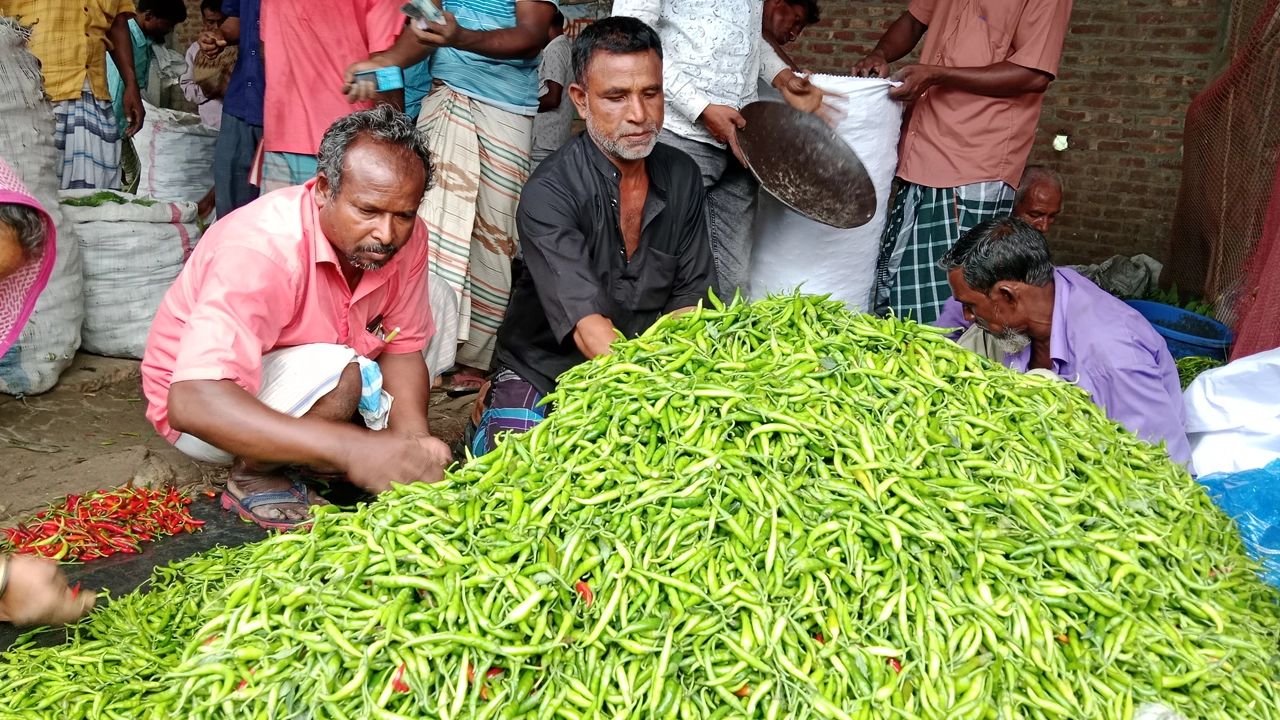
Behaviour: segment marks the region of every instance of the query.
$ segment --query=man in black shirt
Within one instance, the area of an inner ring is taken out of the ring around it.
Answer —
[[[471,446],[475,455],[491,451],[498,432],[525,432],[545,416],[546,409],[537,405],[564,371],[608,351],[618,334],[636,338],[663,314],[693,308],[715,285],[715,273],[704,212],[704,192],[697,164],[684,153],[656,142],[663,120],[662,51],[657,33],[642,22],[630,17],[610,17],[585,28],[571,50],[574,80],[568,92],[588,128],[543,161],[524,187],[516,217],[525,263],[497,338],[498,373],[480,400],[484,405]]]

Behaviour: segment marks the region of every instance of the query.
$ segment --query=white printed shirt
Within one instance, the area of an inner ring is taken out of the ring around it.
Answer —
[[[635,17],[655,28],[661,39],[664,57],[663,76],[666,107],[665,128],[682,137],[723,148],[724,144],[716,142],[698,118],[709,104],[727,105],[738,109],[757,99],[757,79],[770,83],[787,66],[762,36],[763,0],[614,0],[612,15]]]

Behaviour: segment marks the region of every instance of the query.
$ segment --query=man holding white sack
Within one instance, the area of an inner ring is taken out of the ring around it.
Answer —
[[[820,109],[824,93],[788,68],[762,35],[763,0],[749,0],[747,13],[738,4],[719,0],[615,0],[612,15],[635,17],[657,30],[664,50],[663,80],[666,108],[660,142],[685,152],[698,163],[707,195],[705,203],[719,288],[730,298],[737,288],[748,294],[753,222],[757,206],[758,182],[737,156],[735,131],[747,124],[738,110],[757,99],[757,78],[779,89],[788,103],[809,113]]]
[[[221,504],[263,527],[285,530],[308,518],[308,505],[320,501],[285,473],[287,463],[306,466],[320,472],[344,472],[351,482],[374,493],[389,489],[391,482],[437,481],[452,457],[449,448],[429,434],[427,409],[431,380],[423,352],[435,330],[429,305],[427,229],[416,209],[433,176],[426,143],[410,117],[384,106],[339,118],[325,133],[318,150],[318,176],[302,185],[270,193],[211,226],[165,297],[153,323],[142,367],[149,420],[166,439],[195,460],[233,463]],[[349,422],[358,411],[365,428]]]
[[[1016,186],[1029,155],[1040,113],[1042,96],[1056,74],[1073,0],[996,0],[980,3],[957,0],[914,0],[881,38],[874,50],[852,69],[857,76],[889,77],[889,64],[909,54],[924,37],[920,63],[903,67],[891,77],[902,84],[891,92],[891,98],[913,104],[900,141],[897,177],[903,182],[893,201],[878,260],[876,306],[931,324],[951,294],[945,274],[937,261],[962,234],[986,219],[1011,213]]]

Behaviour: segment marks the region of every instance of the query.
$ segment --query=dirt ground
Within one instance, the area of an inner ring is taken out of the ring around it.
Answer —
[[[0,526],[26,517],[63,495],[125,485],[174,485],[184,489],[219,489],[226,481],[226,469],[190,460],[157,435],[145,417],[146,404],[142,394],[138,361],[102,357],[80,353],[54,389],[46,394],[22,398],[0,395]],[[442,393],[433,393],[429,417],[433,434],[451,444],[460,440],[474,397],[451,399]]]

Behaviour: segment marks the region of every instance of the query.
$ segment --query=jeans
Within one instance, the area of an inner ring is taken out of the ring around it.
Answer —
[[[660,141],[689,155],[699,166],[707,193],[706,204],[709,231],[719,287],[726,302],[731,299],[735,290],[740,290],[745,298],[749,293],[751,251],[753,244],[752,228],[756,214],[759,186],[751,172],[741,164],[729,149],[721,149],[709,144],[686,139],[664,130],[660,133]]]
[[[224,111],[215,150],[214,162],[215,204],[218,218],[224,217],[234,210],[255,200],[259,195],[259,188],[249,184],[249,174],[257,147],[263,132],[263,127],[249,124],[239,118],[229,114]]]

